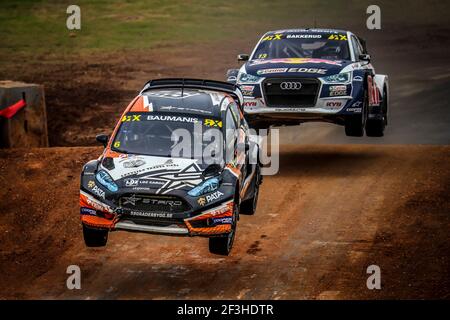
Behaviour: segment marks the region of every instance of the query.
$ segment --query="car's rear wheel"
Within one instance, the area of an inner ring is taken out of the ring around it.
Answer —
[[[108,238],[108,230],[104,229],[97,229],[89,227],[83,224],[83,235],[85,243],[87,247],[101,247],[106,245]]]
[[[209,249],[210,253],[221,255],[225,255],[226,256],[230,254],[233,245],[236,232],[237,222],[237,218],[239,211],[239,207],[236,203],[234,206],[234,210],[232,218],[231,232],[224,236],[217,237],[213,237],[209,238]]]
[[[261,183],[261,173],[259,165],[257,165],[256,171],[256,175],[253,182],[254,186],[254,193],[252,197],[252,198],[246,200],[241,203],[239,212],[240,214],[249,215],[253,215],[256,211],[257,204],[259,192],[259,187]]]
[[[386,90],[384,90],[383,94],[383,98],[380,108],[381,106],[381,113],[380,118],[372,119],[368,119],[366,125],[365,132],[366,130],[366,135],[370,137],[380,137],[384,136],[384,131],[387,124],[388,119],[387,118],[387,99]]]

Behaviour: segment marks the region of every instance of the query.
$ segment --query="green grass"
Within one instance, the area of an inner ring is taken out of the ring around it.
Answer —
[[[1,49],[13,52],[32,52],[41,53],[58,51],[64,53],[82,50],[108,50],[142,48],[148,48],[169,43],[189,43],[217,41],[227,38],[239,37],[248,30],[264,30],[275,21],[298,20],[299,13],[304,13],[314,6],[315,1],[279,1],[233,0],[215,1],[201,0],[179,1],[131,1],[117,0],[75,1],[81,7],[81,31],[69,31],[66,27],[66,8],[73,1],[17,1],[0,1],[0,31],[2,36]]]
[[[258,34],[269,29],[300,26],[327,26],[346,27],[352,24],[365,25],[365,9],[371,1],[339,1],[293,0],[280,1],[270,0],[187,0],[183,1],[163,0],[95,0],[63,1],[1,0],[0,5],[0,53],[45,54],[49,53],[58,55],[71,53],[150,48],[173,43],[191,43],[219,41],[243,36],[247,33]],[[404,4],[411,10],[422,7],[419,1],[406,2],[402,5],[384,1],[377,1],[385,3],[382,11],[384,22],[387,18],[409,21],[403,12]],[[82,29],[78,31],[69,31],[66,27],[66,7],[74,2],[81,7],[81,17]],[[440,12],[437,3],[432,3],[427,11]],[[422,16],[427,14],[426,9],[422,8]],[[444,13],[441,18],[447,19]]]

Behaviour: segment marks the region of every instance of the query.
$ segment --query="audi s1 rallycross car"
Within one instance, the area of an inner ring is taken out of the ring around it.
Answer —
[[[257,153],[258,145],[250,142],[248,125],[241,110],[243,99],[241,91],[237,86],[224,82],[190,79],[159,79],[148,82],[137,97],[127,107],[111,136],[99,135],[96,139],[106,147],[99,158],[84,165],[81,175],[80,210],[84,239],[87,246],[106,246],[109,231],[120,230],[184,236],[200,236],[209,237],[209,248],[211,253],[228,255],[232,247],[239,214],[253,214],[256,208],[261,177],[260,164],[250,155]]]
[[[312,121],[323,121],[345,126],[345,133],[349,136],[363,136],[365,128],[366,136],[381,137],[388,122],[388,103],[389,87],[387,75],[376,74],[366,47],[366,42],[349,31],[321,29],[291,29],[266,32],[258,42],[251,55],[243,54],[238,55],[238,60],[246,62],[238,69],[232,69],[227,71],[227,81],[238,84],[244,96],[244,107],[245,115],[250,125],[256,128],[285,125],[294,125]]]

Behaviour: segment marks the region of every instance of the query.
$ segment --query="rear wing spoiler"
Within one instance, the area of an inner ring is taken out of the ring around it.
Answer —
[[[242,93],[237,85],[226,82],[211,80],[194,79],[186,78],[165,78],[161,79],[156,79],[148,81],[144,86],[140,93],[141,94],[148,90],[159,89],[179,88],[183,91],[184,88],[195,89],[201,89],[222,92],[224,92],[232,96],[239,104],[242,109],[242,107],[244,102]]]

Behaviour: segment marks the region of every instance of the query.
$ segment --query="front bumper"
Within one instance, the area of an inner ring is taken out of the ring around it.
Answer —
[[[231,232],[231,226],[234,202],[230,200],[225,201],[191,217],[187,216],[183,218],[175,219],[154,218],[147,220],[143,217],[138,221],[123,214],[121,208],[114,208],[100,201],[84,191],[80,191],[80,206],[81,222],[85,225],[93,228],[106,229],[113,231],[117,231],[122,230],[126,231],[173,235],[184,236],[203,236],[207,237],[224,235]]]

